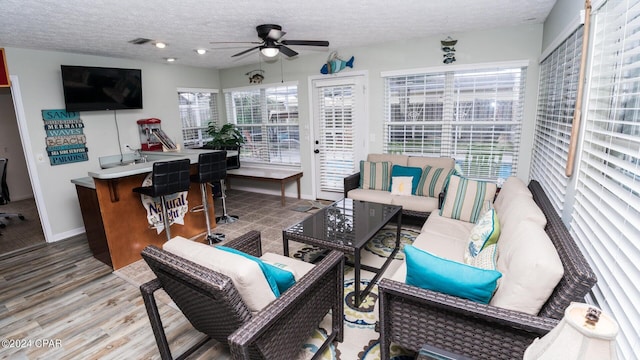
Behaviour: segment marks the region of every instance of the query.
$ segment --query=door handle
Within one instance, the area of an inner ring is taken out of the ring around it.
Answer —
[[[316,154],[317,154],[321,151],[319,149],[315,149],[314,152]]]

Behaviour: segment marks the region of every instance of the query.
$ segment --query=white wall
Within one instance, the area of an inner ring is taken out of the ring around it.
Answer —
[[[162,127],[170,137],[182,141],[181,126],[178,112],[177,87],[220,88],[217,70],[179,66],[168,64],[147,63],[133,60],[16,48],[5,48],[8,68],[11,75],[18,78],[33,155],[44,154],[44,161],[38,162],[33,158],[38,184],[42,190],[42,195],[51,228],[48,240],[55,241],[83,231],[83,225],[74,185],[70,183],[70,179],[87,176],[87,172],[99,169],[98,157],[119,153],[116,129],[113,111],[84,112],[80,114],[85,126],[84,131],[89,152],[89,161],[55,166],[51,166],[46,155],[45,133],[41,113],[42,109],[63,109],[64,105],[60,69],[61,64],[74,65],[135,68],[142,69],[144,110],[120,110],[115,112],[119,128],[121,143],[139,147],[136,120],[143,118],[156,117],[162,120]]]
[[[375,140],[369,143],[369,152],[382,152],[384,105],[384,84],[379,72],[384,71],[442,66],[443,53],[440,48],[440,41],[448,36],[458,40],[456,47],[456,65],[517,60],[529,60],[524,113],[523,135],[518,176],[526,181],[528,177],[532,148],[538,84],[538,57],[540,56],[543,30],[542,25],[528,25],[522,26],[439,36],[413,39],[364,47],[339,49],[339,55],[345,59],[355,55],[354,69],[343,70],[340,74],[350,71],[368,71],[369,77],[368,91],[369,101],[369,131]],[[327,59],[328,53],[319,50],[317,54],[291,59],[284,59],[282,65],[285,74],[281,74],[281,62],[262,63],[262,69],[265,70],[263,84],[280,83],[283,77],[285,81],[298,81],[299,113],[302,140],[306,134],[302,131],[309,122],[308,77],[320,75],[320,69]],[[246,73],[251,70],[258,69],[258,64],[219,71],[222,88],[231,88],[249,85]],[[302,166],[304,174],[311,174],[312,144],[301,144]],[[301,183],[303,197],[312,197],[312,179],[308,176],[302,176]],[[259,57],[253,52],[250,56]]]
[[[7,182],[9,189],[11,200],[14,201],[32,198],[33,194],[21,143],[16,118],[12,96],[9,88],[0,88],[0,157],[8,158],[7,173]]]
[[[542,47],[543,51],[552,43],[556,40],[557,36],[566,29],[566,27],[580,15],[580,11],[584,9],[584,0],[557,0],[557,1],[544,23],[544,29]]]

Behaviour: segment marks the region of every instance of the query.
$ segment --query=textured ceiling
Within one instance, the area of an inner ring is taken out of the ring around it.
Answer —
[[[230,57],[253,44],[242,45],[229,49],[217,49],[223,45],[211,45],[211,41],[259,41],[254,26],[265,23],[280,24],[287,33],[283,39],[296,40],[329,40],[329,50],[361,46],[374,43],[438,35],[444,36],[467,31],[525,24],[542,23],[557,0],[407,0],[399,1],[383,0],[319,1],[297,0],[182,0],[178,1],[152,0],[0,0],[0,47],[17,47],[50,50],[161,62],[167,57],[177,57],[179,64],[203,67],[225,68],[258,62],[257,51],[238,58]],[[168,43],[168,48],[158,49],[151,45],[132,45],[128,41],[140,37]],[[301,55],[328,50],[324,48],[292,46]],[[197,48],[213,49],[203,56],[193,52]]]

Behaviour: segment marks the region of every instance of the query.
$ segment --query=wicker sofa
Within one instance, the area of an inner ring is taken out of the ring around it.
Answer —
[[[431,212],[438,209],[442,196],[441,191],[438,190],[435,196],[399,195],[395,195],[386,190],[377,190],[361,188],[361,171],[344,178],[344,197],[359,200],[390,204],[403,206],[403,217],[407,216],[417,218],[425,221]],[[368,154],[367,161],[376,163],[387,162],[392,165],[397,165],[405,167],[416,167],[424,170],[428,165],[434,169],[444,169],[443,175],[443,179],[439,185],[444,185],[444,178],[450,170],[454,169],[455,163],[454,158],[438,157],[412,156],[393,154]]]
[[[544,230],[556,251],[564,271],[560,280],[537,313],[533,314],[482,303],[408,285],[398,279],[384,278],[379,283],[379,299],[381,359],[389,359],[389,347],[391,343],[417,352],[426,344],[476,359],[511,359],[522,358],[525,349],[537,337],[544,335],[555,326],[571,302],[576,301],[582,302],[596,281],[596,277],[537,181],[531,181],[528,186],[534,200],[546,219]]]

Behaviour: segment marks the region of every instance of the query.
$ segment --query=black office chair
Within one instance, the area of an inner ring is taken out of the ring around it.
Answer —
[[[170,223],[166,205],[165,196],[189,190],[190,182],[190,159],[182,159],[173,161],[159,162],[154,162],[152,173],[152,186],[137,187],[133,189],[134,192],[153,197],[160,197],[164,229],[168,240],[171,240],[170,229]]]
[[[10,203],[10,196],[8,186],[6,180],[7,169],[8,159],[4,158],[0,158],[0,177],[1,181],[0,198],[0,205],[4,205]],[[18,218],[21,220],[25,220],[25,218],[22,214],[18,213],[10,213],[0,212],[0,219],[5,219]],[[6,227],[6,224],[0,220],[0,228]]]
[[[207,239],[210,244],[217,243],[223,240],[219,237],[216,237],[211,231],[211,227],[208,208],[207,184],[218,181],[221,173],[224,172],[226,177],[226,151],[217,151],[213,152],[203,153],[199,154],[198,167],[198,173],[190,176],[191,182],[199,183],[202,197],[202,205],[194,207],[189,211],[194,212],[203,211],[205,216],[207,231]]]

